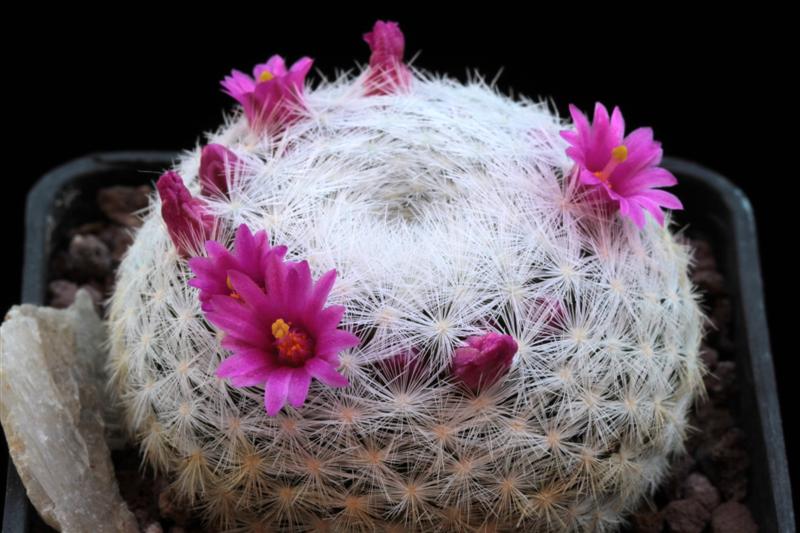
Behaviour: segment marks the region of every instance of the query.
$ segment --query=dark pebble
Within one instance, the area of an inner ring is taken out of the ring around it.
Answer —
[[[741,503],[731,501],[720,505],[714,510],[711,520],[711,529],[713,533],[756,533],[758,529],[748,508]]]
[[[696,467],[696,460],[692,455],[686,454],[675,459],[671,465],[669,481],[663,488],[666,495],[669,499],[681,499],[683,496],[683,481]]]
[[[683,499],[681,500],[674,500],[668,504],[664,511],[665,515],[665,519],[670,531],[674,533],[701,533],[710,519],[711,513],[698,501],[691,499]]]
[[[634,531],[638,533],[660,533],[663,531],[664,523],[664,512],[656,510],[641,510],[641,509],[632,515],[631,521]]]
[[[48,288],[50,296],[49,303],[52,307],[60,308],[61,309],[69,307],[74,301],[78,288],[77,284],[63,279],[60,279],[49,282]]]
[[[173,520],[178,525],[185,525],[189,519],[189,515],[186,508],[175,503],[170,490],[164,485],[159,492],[158,497],[158,506],[161,517]]]
[[[104,298],[104,290],[100,289],[94,284],[84,284],[79,286],[75,283],[61,279],[49,282],[48,289],[50,296],[49,301],[49,305],[56,308],[64,308],[68,307],[74,302],[77,291],[82,288],[88,291],[98,313],[102,315],[103,302]]]
[[[90,235],[77,235],[71,240],[68,251],[71,270],[82,273],[88,278],[103,279],[111,273],[112,262],[110,250],[106,244],[97,237],[89,234]]]
[[[700,357],[703,361],[705,365],[708,370],[714,370],[719,360],[719,354],[717,350],[711,347],[704,345],[701,349],[700,353]]]
[[[99,190],[97,196],[97,202],[99,207],[108,218],[117,223],[129,227],[139,227],[141,224],[141,219],[135,213],[140,210],[146,208],[148,204],[149,195],[153,189],[147,186],[132,187],[120,186],[115,186]]]
[[[109,249],[115,265],[119,264],[127,250],[133,242],[133,238],[130,230],[121,226],[113,225],[108,225],[97,235],[106,245]]]
[[[695,500],[701,503],[707,510],[712,511],[719,505],[720,501],[719,491],[714,487],[706,476],[698,473],[693,473],[688,476],[684,482],[684,494],[686,498]]]

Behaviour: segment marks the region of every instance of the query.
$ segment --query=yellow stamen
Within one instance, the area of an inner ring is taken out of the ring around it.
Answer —
[[[229,296],[235,299],[241,299],[241,297],[234,289],[229,275],[226,279],[226,284],[230,292]]]
[[[289,332],[290,326],[282,319],[278,319],[272,324],[271,328],[273,336],[277,339],[284,337]]]
[[[270,72],[268,70],[264,70],[259,76],[259,82],[266,82],[272,80],[275,76]]]
[[[628,155],[628,148],[624,145],[620,145],[612,149],[612,158],[619,162],[623,162],[627,159]]]
[[[612,148],[611,158],[602,171],[596,171],[592,173],[595,176],[608,186],[611,187],[609,180],[610,175],[618,165],[626,160],[628,156],[628,148],[624,145],[620,145]]]

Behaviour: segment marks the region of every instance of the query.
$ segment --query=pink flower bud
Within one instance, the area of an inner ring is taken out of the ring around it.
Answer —
[[[369,64],[369,73],[365,82],[367,95],[379,95],[390,94],[399,89],[406,90],[410,86],[412,78],[411,72],[403,60],[405,40],[397,22],[376,21],[372,31],[363,35],[364,39],[369,45],[372,52]]]
[[[516,341],[509,335],[491,332],[481,336],[475,336],[467,339],[467,346],[456,349],[453,364],[453,372],[465,385],[474,390],[493,384],[509,370],[514,356],[518,348]]]
[[[161,176],[156,185],[162,203],[161,212],[170,236],[178,251],[184,258],[193,255],[192,251],[210,237],[214,224],[214,219],[210,214],[206,213],[202,201],[193,197],[184,184],[180,174],[169,170]]]
[[[201,187],[201,196],[228,196],[228,184],[233,182],[236,178],[241,166],[239,159],[232,151],[219,144],[209,144],[202,149],[199,176]]]

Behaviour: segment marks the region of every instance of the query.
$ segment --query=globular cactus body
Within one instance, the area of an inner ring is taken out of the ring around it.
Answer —
[[[242,163],[229,178],[229,195],[208,199],[218,241],[228,244],[237,225],[266,230],[273,242],[288,245],[287,259],[308,259],[315,278],[334,267],[339,273],[329,301],[348,307],[340,327],[359,335],[362,344],[341,354],[341,370],[351,385],[336,390],[315,381],[302,408],[285,407],[276,418],[265,414],[262,387],[235,388],[214,373],[227,354],[220,346],[220,333],[205,321],[185,260],[178,255],[160,216],[157,198],[120,269],[110,312],[113,384],[148,463],[169,477],[177,497],[199,510],[218,529],[311,531],[460,530],[588,531],[613,530],[667,472],[670,458],[680,451],[687,428],[687,412],[702,386],[702,367],[698,357],[702,319],[687,273],[690,251],[651,219],[642,230],[624,218],[585,207],[580,188],[568,179],[572,166],[558,132],[565,126],[544,104],[509,99],[479,80],[464,84],[415,71],[412,88],[392,94],[366,95],[358,81],[345,77],[306,91],[304,115],[279,135],[258,136],[238,116],[209,139],[231,149]],[[454,352],[468,337],[489,331],[511,334],[519,347],[509,372],[475,393],[454,378],[451,367]],[[197,192],[200,150],[182,156],[176,169]]]

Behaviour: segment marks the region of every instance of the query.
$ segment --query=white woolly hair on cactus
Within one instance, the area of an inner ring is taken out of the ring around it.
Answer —
[[[229,194],[205,199],[215,220],[214,239],[230,247],[237,226],[266,231],[272,244],[286,244],[288,259],[308,261],[314,278],[333,268],[339,273],[327,303],[347,307],[339,328],[358,334],[361,344],[340,353],[341,368],[350,385],[336,389],[314,380],[302,407],[285,406],[276,417],[264,412],[264,386],[235,387],[214,372],[229,353],[220,345],[221,332],[206,320],[186,262],[172,242],[156,196],[121,267],[110,308],[112,386],[125,410],[128,428],[141,445],[144,461],[171,480],[174,497],[195,509],[217,530],[357,531],[420,530],[614,531],[667,474],[670,458],[681,451],[687,430],[687,413],[702,388],[703,368],[698,356],[703,319],[687,274],[691,251],[665,226],[649,218],[642,229],[617,214],[587,207],[585,190],[569,179],[573,165],[559,132],[567,126],[545,103],[507,97],[478,76],[464,83],[414,69],[410,88],[376,95],[364,94],[368,66],[357,76],[346,75],[306,88],[298,117],[278,133],[261,134],[239,113],[207,139],[229,148],[243,163],[228,175]],[[453,354],[468,337],[492,331],[511,335],[519,346],[507,375],[475,391],[452,377]],[[181,156],[175,169],[197,194],[200,148]],[[202,238],[188,244],[196,255],[205,255]],[[413,354],[411,365],[397,354]]]

